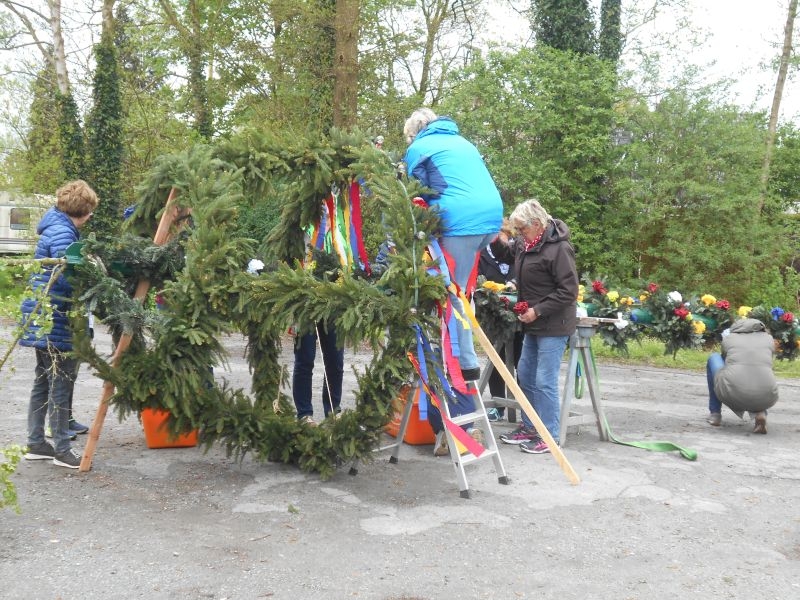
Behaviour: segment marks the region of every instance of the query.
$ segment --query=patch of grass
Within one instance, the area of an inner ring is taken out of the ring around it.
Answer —
[[[652,338],[642,338],[641,343],[633,342],[628,345],[629,355],[625,357],[604,344],[599,337],[592,337],[592,352],[599,362],[677,369],[704,372],[706,367],[706,362],[711,352],[720,352],[718,345],[708,349],[688,350],[680,350],[674,357],[670,354],[664,355],[664,344]],[[784,378],[800,378],[800,361],[774,360],[774,371],[776,376]]]

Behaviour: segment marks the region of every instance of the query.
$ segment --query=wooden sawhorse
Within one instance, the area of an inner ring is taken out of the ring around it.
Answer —
[[[600,400],[598,384],[595,378],[594,363],[591,348],[591,338],[595,334],[598,323],[589,318],[579,319],[575,334],[570,338],[566,380],[562,396],[560,430],[560,446],[566,445],[568,427],[595,422],[597,426],[600,439],[607,442],[609,438],[607,424]],[[577,397],[575,390],[579,357],[582,365],[581,375],[586,383],[592,404],[594,415],[576,413],[571,411],[572,400]]]

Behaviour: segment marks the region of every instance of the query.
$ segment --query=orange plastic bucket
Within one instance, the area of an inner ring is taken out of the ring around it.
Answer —
[[[141,420],[143,425],[147,447],[153,449],[159,448],[182,447],[189,447],[196,446],[198,442],[198,432],[195,430],[185,434],[181,434],[176,437],[172,437],[168,428],[167,423],[170,413],[164,410],[146,408],[141,411]]]
[[[415,387],[413,394],[413,404],[409,420],[404,439],[404,442],[411,445],[420,445],[433,444],[435,441],[435,435],[430,424],[427,420],[420,420],[418,403],[419,401],[419,387]],[[411,390],[410,386],[404,386],[397,398],[393,401],[394,413],[392,420],[386,425],[384,430],[393,437],[397,437],[400,427],[403,412]]]

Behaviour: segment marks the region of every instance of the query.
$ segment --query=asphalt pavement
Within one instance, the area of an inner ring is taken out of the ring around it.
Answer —
[[[109,412],[89,473],[56,467],[47,461],[23,461],[14,477],[22,513],[0,510],[0,599],[335,599],[404,600],[524,598],[646,600],[674,598],[787,600],[800,595],[800,380],[780,380],[780,402],[770,411],[767,436],[751,434],[752,424],[724,411],[722,428],[705,424],[706,386],[703,373],[600,364],[600,398],[613,434],[621,440],[668,441],[697,451],[699,459],[690,462],[675,452],[652,452],[600,440],[592,424],[571,430],[562,450],[582,481],[573,486],[550,455],[528,455],[509,445],[499,448],[511,485],[500,485],[491,460],[467,466],[471,499],[461,499],[451,460],[432,456],[432,446],[402,446],[398,464],[390,464],[388,452],[378,452],[352,476],[346,465],[327,481],[283,464],[233,461],[219,448],[147,449],[138,419],[119,420]],[[31,350],[18,348],[0,374],[0,446],[25,442],[26,410],[33,366]],[[80,421],[91,422],[100,398],[101,382],[83,369],[76,386],[75,412]],[[247,389],[249,376],[241,337],[225,341],[231,352],[230,368],[215,375]],[[348,350],[345,361],[358,372],[372,355]],[[354,372],[347,370],[344,405],[353,401]],[[587,397],[572,404],[577,411],[591,412]],[[493,436],[508,430],[514,425],[504,421],[493,426]],[[291,356],[284,350],[282,361],[290,367]],[[82,449],[86,436],[80,436],[75,448]],[[100,334],[98,345],[110,343]]]

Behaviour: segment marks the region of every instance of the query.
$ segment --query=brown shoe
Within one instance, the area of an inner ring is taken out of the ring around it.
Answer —
[[[713,413],[709,413],[707,420],[708,423],[713,426],[717,426],[717,427],[721,425],[721,413],[711,412]]]
[[[766,415],[764,411],[756,413],[755,418],[755,425],[752,433],[759,434],[767,434],[766,421]]]
[[[434,456],[449,456],[449,448],[446,434],[444,429],[437,434],[433,452]]]

